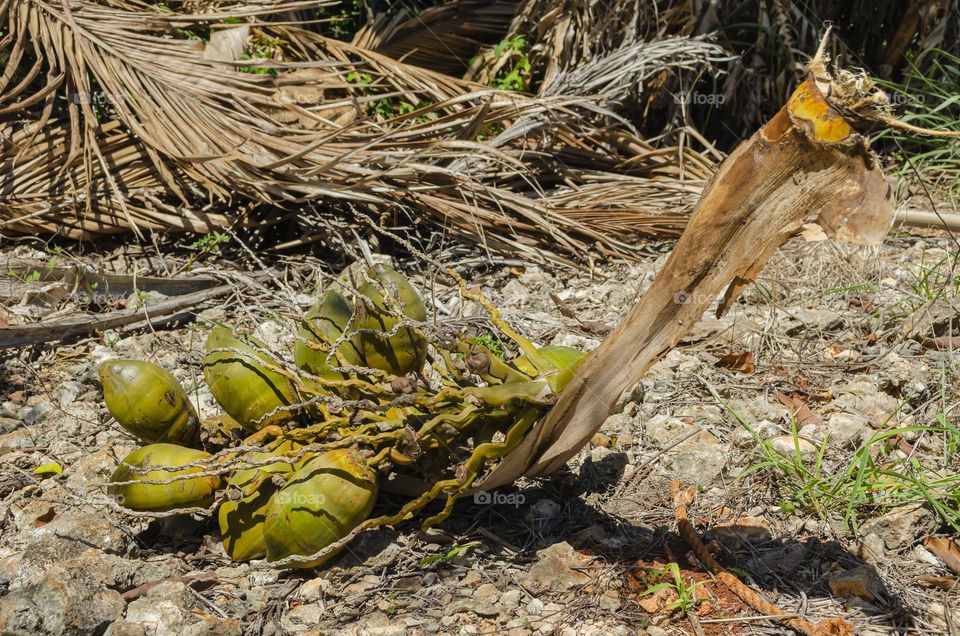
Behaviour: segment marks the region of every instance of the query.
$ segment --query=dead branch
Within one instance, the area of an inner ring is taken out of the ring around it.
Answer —
[[[679,480],[674,480],[671,484],[671,494],[673,498],[676,518],[680,535],[693,551],[697,558],[707,569],[714,576],[731,590],[745,603],[762,615],[774,617],[781,616],[783,623],[798,633],[808,636],[841,636],[852,635],[852,628],[847,622],[840,618],[826,620],[817,625],[796,617],[792,617],[764,599],[756,592],[748,587],[719,563],[700,540],[687,514],[687,507],[694,499],[694,487],[683,489]]]
[[[154,325],[163,324],[179,317],[186,311],[214,298],[227,294],[235,290],[230,284],[151,302],[147,298],[141,307],[113,311],[67,319],[6,328],[0,331],[0,349],[22,346],[58,340],[90,334],[98,330],[113,329],[147,320]]]
[[[937,229],[945,229],[951,231],[960,231],[960,214],[941,213],[936,211],[906,209],[897,211],[894,223],[912,227],[927,227]]]

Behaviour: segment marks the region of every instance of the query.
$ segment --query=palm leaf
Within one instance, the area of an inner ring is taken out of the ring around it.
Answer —
[[[578,260],[590,246],[609,254],[629,255],[639,234],[676,231],[678,215],[661,213],[687,209],[709,172],[709,162],[686,150],[682,167],[677,149],[657,149],[637,137],[628,125],[592,97],[535,97],[497,91],[350,44],[326,38],[286,20],[291,12],[324,3],[286,2],[252,6],[227,5],[203,14],[170,13],[130,2],[103,5],[87,0],[61,5],[32,0],[6,0],[0,11],[9,29],[0,49],[9,61],[0,98],[4,128],[13,132],[0,150],[0,164],[9,176],[0,209],[0,229],[19,232],[57,232],[76,237],[144,228],[204,231],[222,223],[250,222],[249,209],[295,209],[315,200],[343,201],[310,218],[313,226],[335,227],[386,211],[494,251],[557,261]],[[172,30],[203,22],[216,23],[241,12],[251,33],[284,41],[284,61],[232,60],[207,55],[203,42],[171,36]],[[417,106],[410,112],[379,114],[393,99]],[[272,66],[272,74],[241,73],[240,66]]]
[[[353,39],[353,44],[411,64],[454,76],[461,76],[469,69],[470,62],[483,46],[497,43],[507,30],[520,4],[517,0],[458,0],[429,8],[412,17],[405,10],[393,16],[382,16],[359,31]]]

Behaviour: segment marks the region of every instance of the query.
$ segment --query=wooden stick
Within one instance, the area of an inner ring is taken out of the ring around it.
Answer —
[[[671,483],[671,493],[674,500],[675,514],[680,535],[690,547],[698,559],[716,579],[725,585],[753,610],[769,617],[773,620],[779,620],[795,631],[806,636],[841,636],[853,633],[851,626],[841,618],[827,619],[818,625],[784,612],[764,599],[756,592],[743,583],[734,575],[725,569],[712,555],[701,541],[688,517],[686,506],[693,501],[694,488],[682,489],[679,479]]]
[[[124,297],[137,290],[172,296],[189,293],[216,286],[221,281],[211,277],[167,277],[123,275],[88,270],[79,265],[71,263],[53,265],[36,259],[0,258],[0,301],[16,299],[26,293],[39,290],[53,282],[59,282],[70,291],[82,290],[93,296]]]
[[[960,231],[960,214],[938,213],[931,211],[909,209],[905,210],[897,210],[895,218],[895,225],[903,225],[915,227],[928,227],[940,229],[947,229],[951,231]]]
[[[22,346],[64,339],[89,334],[97,330],[111,329],[136,323],[146,319],[155,325],[169,321],[173,316],[213,298],[226,294],[234,290],[233,286],[224,285],[174,297],[162,299],[153,303],[146,300],[141,308],[118,310],[95,315],[86,315],[75,318],[0,329],[0,349]]]

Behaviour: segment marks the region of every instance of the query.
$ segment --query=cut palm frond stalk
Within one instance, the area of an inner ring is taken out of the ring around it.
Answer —
[[[879,243],[893,222],[892,192],[860,129],[887,124],[886,96],[858,75],[843,71],[828,73],[824,43],[807,68],[807,76],[774,118],[726,157],[704,191],[686,229],[651,286],[576,373],[551,410],[479,487],[493,490],[521,477],[552,474],[576,454],[602,425],[622,392],[635,384],[692,329],[721,294],[717,317],[726,312],[748,283],[756,278],[771,255],[790,238],[798,236],[852,243]]]

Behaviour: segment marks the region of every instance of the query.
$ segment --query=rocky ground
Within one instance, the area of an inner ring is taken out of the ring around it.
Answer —
[[[282,349],[291,325],[277,310],[276,289],[251,285],[229,300],[200,308],[194,319],[178,326],[105,331],[93,337],[6,352],[0,374],[0,632],[31,634],[238,634],[242,633],[471,634],[653,634],[783,633],[784,628],[759,615],[709,576],[677,534],[669,483],[676,478],[698,487],[690,516],[723,564],[782,610],[815,621],[842,615],[862,633],[955,633],[957,596],[949,588],[951,573],[927,537],[954,537],[960,516],[960,486],[955,485],[960,365],[955,351],[958,314],[957,246],[946,236],[896,235],[879,249],[796,242],[782,249],[725,318],[706,315],[697,330],[622,398],[621,408],[563,473],[464,503],[437,531],[422,537],[412,523],[364,535],[329,566],[316,572],[279,572],[259,563],[233,564],[224,556],[211,519],[134,517],[106,504],[99,488],[133,444],[105,411],[96,372],[98,363],[113,356],[150,359],[172,370],[199,399],[203,416],[215,408],[199,374],[205,320],[238,321]],[[668,250],[651,248],[639,263],[606,265],[587,272],[508,266],[464,272],[501,307],[507,319],[537,341],[593,349],[651,281]],[[118,248],[95,264],[120,272],[164,273],[169,266],[131,248]],[[294,259],[276,263],[303,309],[313,301],[315,263]],[[463,312],[455,292],[430,281],[442,317],[457,318]],[[35,318],[37,298],[9,304],[2,318],[13,324]],[[18,246],[4,255],[48,259],[49,254]],[[209,256],[193,267],[232,267],[230,260]],[[38,471],[53,462],[63,470]]]

